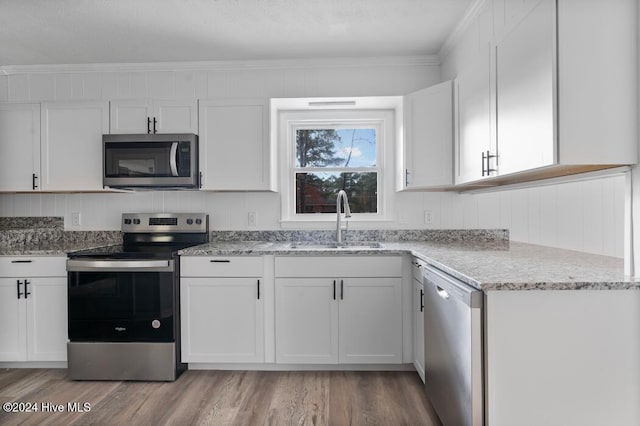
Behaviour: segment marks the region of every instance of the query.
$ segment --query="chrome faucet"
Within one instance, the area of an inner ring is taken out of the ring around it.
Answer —
[[[343,189],[338,192],[336,203],[337,218],[336,221],[337,225],[336,236],[336,241],[339,246],[343,243],[343,229],[346,230],[346,220],[344,227],[342,223],[341,212],[342,209],[340,205],[344,204],[344,214],[346,219],[351,217],[351,213],[350,209],[347,194]],[[343,201],[343,203],[340,202]]]

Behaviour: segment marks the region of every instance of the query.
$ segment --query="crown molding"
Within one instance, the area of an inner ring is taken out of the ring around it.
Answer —
[[[135,72],[164,71],[216,71],[266,69],[337,68],[335,67],[402,66],[440,66],[440,58],[436,55],[416,55],[414,56],[395,56],[350,58],[322,58],[257,60],[177,62],[137,63],[108,63],[74,64],[17,65],[0,66],[0,75],[50,73],[116,72],[118,71]]]
[[[469,7],[462,18],[451,33],[447,38],[436,55],[438,58],[441,64],[447,56],[454,48],[462,36],[472,23],[474,19],[478,16],[479,12],[486,2],[486,0],[475,0]]]

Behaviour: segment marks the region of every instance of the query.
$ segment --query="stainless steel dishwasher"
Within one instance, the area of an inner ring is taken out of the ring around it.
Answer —
[[[478,426],[484,423],[483,372],[483,325],[483,297],[482,292],[431,266],[427,266],[423,273],[424,292],[425,352],[425,386],[427,394],[436,412],[445,426],[469,425]]]

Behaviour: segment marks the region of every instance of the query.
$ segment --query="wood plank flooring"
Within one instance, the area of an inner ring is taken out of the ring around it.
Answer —
[[[74,382],[66,379],[66,369],[0,369],[0,403],[10,402],[35,403],[40,411],[29,413],[8,413],[0,409],[0,425],[240,425],[441,425],[427,399],[420,379],[415,372],[327,372],[187,371],[175,382]],[[90,412],[69,412],[68,403],[90,403]],[[55,404],[63,404],[64,412],[51,412]],[[50,412],[42,412],[43,405]]]

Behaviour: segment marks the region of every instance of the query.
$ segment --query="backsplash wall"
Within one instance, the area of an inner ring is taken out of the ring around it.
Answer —
[[[300,62],[295,65],[271,63],[263,67],[225,64],[214,69],[189,70],[175,69],[144,71],[142,66],[135,70],[99,70],[98,65],[83,71],[26,72],[0,76],[0,102],[35,102],[57,100],[152,98],[274,97],[400,95],[441,82],[440,65],[432,58],[395,58],[357,63],[344,61]],[[512,240],[623,257],[623,238],[624,176],[516,190],[504,190],[482,194],[428,193],[396,193],[392,220],[375,226],[382,228],[414,229],[419,228],[446,229],[509,228]],[[218,193],[174,191],[121,194],[0,194],[0,216],[63,216],[66,230],[119,230],[121,213],[141,211],[202,211],[210,213],[212,230],[281,229],[279,193]],[[258,220],[256,228],[249,228],[247,218],[248,212],[256,212]],[[428,226],[424,221],[424,210],[432,210],[433,222]],[[80,212],[81,226],[72,226],[73,212]],[[352,222],[349,227],[365,229],[372,225]],[[306,226],[331,230],[333,223]]]
[[[591,180],[513,190],[503,190],[481,194],[434,193],[406,193],[396,194],[395,220],[376,225],[380,228],[397,229],[477,229],[492,228],[509,229],[511,240],[619,257],[623,257],[625,176],[614,176]],[[158,191],[127,194],[0,194],[0,216],[64,216],[66,230],[120,230],[120,213],[141,211],[170,212],[202,211],[211,214],[211,230],[271,230],[282,229],[280,222],[280,201],[278,193],[224,193],[181,191],[162,192]],[[257,227],[248,227],[247,215],[249,211],[257,213]],[[81,227],[72,226],[72,212],[81,212]],[[433,224],[424,224],[424,213],[426,209],[433,211]],[[369,229],[371,225],[351,221],[350,228]],[[333,229],[333,222],[319,225],[306,226],[316,229]]]

